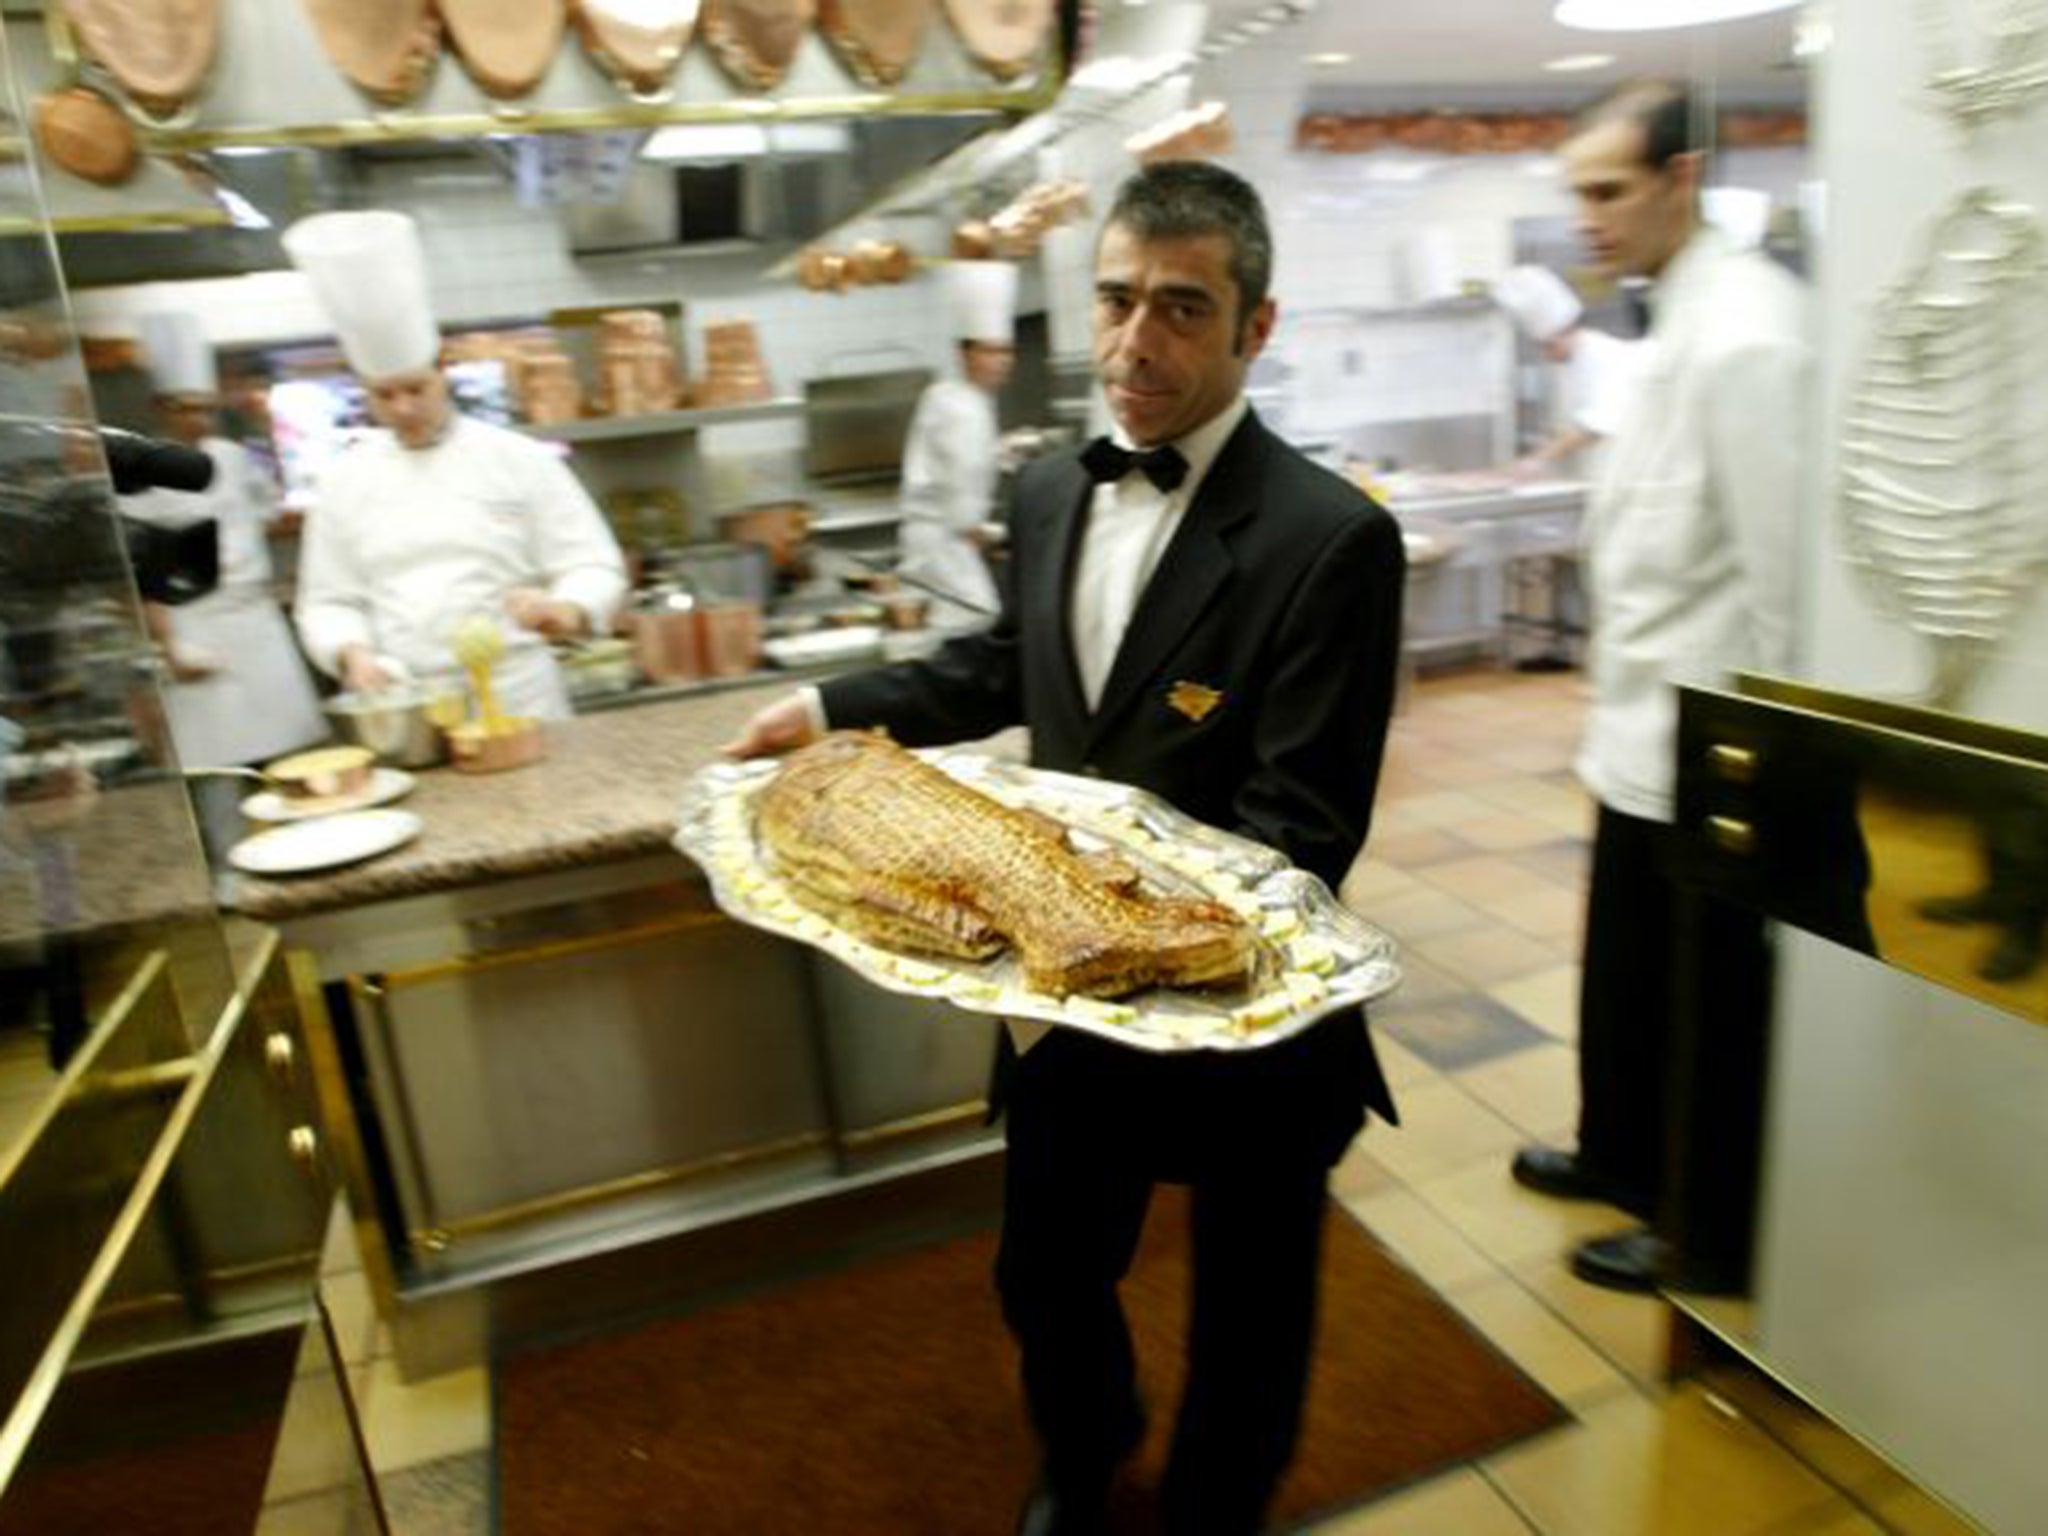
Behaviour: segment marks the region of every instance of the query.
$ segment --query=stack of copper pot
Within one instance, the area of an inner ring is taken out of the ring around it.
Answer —
[[[596,403],[599,414],[630,416],[670,410],[683,403],[686,392],[676,349],[670,338],[666,318],[655,310],[611,310],[599,317]]]
[[[553,340],[532,339],[524,343],[514,358],[510,372],[510,382],[515,406],[526,421],[541,426],[578,420],[583,412],[582,388],[574,362]]]
[[[700,408],[764,402],[772,398],[772,391],[754,322],[743,318],[707,324],[704,330],[706,362],[705,376],[695,391],[693,403]]]

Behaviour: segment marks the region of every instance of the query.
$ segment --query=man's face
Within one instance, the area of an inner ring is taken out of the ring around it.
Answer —
[[[1097,248],[1093,329],[1096,369],[1112,414],[1135,445],[1149,447],[1172,441],[1210,420],[1240,394],[1247,370],[1270,336],[1276,309],[1270,297],[1242,316],[1238,288],[1229,271],[1230,243],[1223,234],[1146,241],[1114,222],[1105,228]]]
[[[447,385],[439,371],[429,368],[368,381],[366,387],[371,413],[378,424],[391,430],[401,444],[410,449],[425,449],[437,442],[447,427],[452,412]]]
[[[215,399],[207,395],[182,393],[160,397],[159,406],[166,435],[175,441],[194,447],[214,429]]]
[[[963,371],[968,381],[991,394],[999,392],[1012,376],[1015,362],[1015,347],[1007,344],[969,341],[962,344]]]
[[[1596,263],[1614,276],[1656,277],[1693,232],[1699,162],[1696,155],[1679,155],[1659,169],[1646,165],[1644,132],[1640,125],[1623,119],[1600,123],[1567,142],[1562,151],[1568,177],[1578,201],[1580,230]]]

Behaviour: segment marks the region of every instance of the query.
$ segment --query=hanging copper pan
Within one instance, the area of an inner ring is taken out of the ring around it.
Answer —
[[[174,114],[197,94],[214,57],[220,25],[220,0],[63,0],[63,12],[90,54],[103,64],[133,101],[159,116]]]
[[[1055,0],[944,0],[946,10],[967,51],[984,69],[1002,80],[1023,74],[1039,60],[1051,32],[1055,15]]]
[[[666,87],[687,46],[698,18],[700,0],[574,0],[574,18],[586,50],[612,75],[631,90],[654,94]]]
[[[848,69],[860,82],[871,87],[889,87],[899,83],[917,58],[936,8],[936,0],[819,0],[819,27]]]
[[[765,91],[781,84],[816,16],[816,0],[704,0],[701,26],[704,39],[722,66],[743,86]]]
[[[440,54],[441,28],[431,0],[302,0],[315,31],[331,63],[362,91],[383,104],[400,104],[413,98],[425,84]]]
[[[449,39],[471,76],[489,95],[504,98],[524,96],[536,88],[545,76],[557,52],[566,23],[566,0],[438,0]]]

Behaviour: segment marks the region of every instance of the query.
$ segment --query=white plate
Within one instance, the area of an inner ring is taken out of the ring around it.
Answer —
[[[422,820],[411,812],[385,809],[342,813],[274,827],[243,840],[229,851],[229,861],[244,872],[262,875],[302,873],[346,865],[389,851],[415,838],[422,829]]]
[[[241,813],[250,820],[279,823],[303,821],[323,816],[366,809],[386,804],[408,794],[416,782],[413,775],[401,769],[377,766],[364,789],[351,794],[320,797],[291,798],[267,789],[252,795],[242,802]]]

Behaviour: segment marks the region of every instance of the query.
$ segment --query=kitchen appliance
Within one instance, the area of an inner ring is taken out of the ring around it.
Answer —
[[[807,380],[804,385],[806,424],[805,472],[812,480],[827,483],[888,482],[900,478],[904,445],[919,399],[934,377],[931,369],[920,366],[877,371],[837,373]]]

